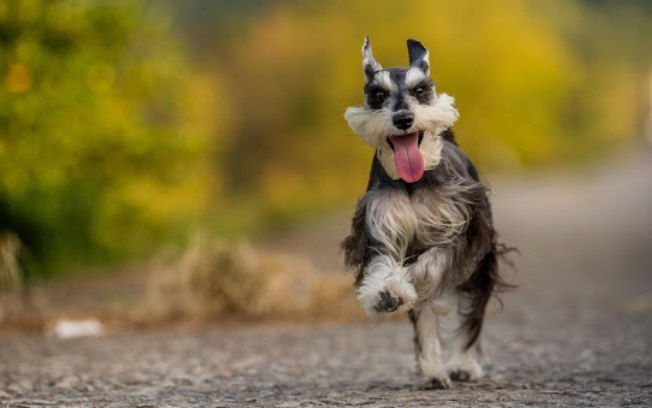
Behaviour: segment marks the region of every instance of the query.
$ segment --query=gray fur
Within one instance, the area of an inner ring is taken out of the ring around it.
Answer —
[[[482,371],[477,361],[479,353],[479,339],[487,303],[495,290],[506,286],[498,274],[498,257],[504,250],[498,245],[486,186],[480,182],[474,165],[456,144],[452,133],[448,128],[457,118],[457,112],[452,106],[452,99],[445,94],[437,95],[429,74],[428,50],[416,40],[408,40],[411,67],[376,71],[368,77],[365,86],[365,107],[350,108],[345,115],[351,127],[376,149],[366,194],[359,200],[352,222],[351,234],[342,242],[346,264],[356,270],[356,283],[360,302],[371,315],[407,309],[414,325],[418,367],[427,381],[442,387],[450,387],[450,379],[476,379]],[[428,163],[422,178],[412,184],[397,178],[391,161],[386,158],[393,154],[385,140],[392,130],[390,115],[413,115],[415,124],[409,131],[425,132],[426,137],[433,137],[436,142],[420,148]],[[367,48],[363,53],[367,65],[376,63]],[[428,88],[426,92],[415,92],[418,87]]]

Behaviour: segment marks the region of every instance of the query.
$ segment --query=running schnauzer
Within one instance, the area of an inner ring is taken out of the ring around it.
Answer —
[[[499,276],[497,259],[505,249],[496,240],[487,187],[479,181],[478,174],[472,162],[458,146],[450,129],[459,116],[451,96],[437,92],[430,76],[429,52],[420,42],[412,39],[407,41],[410,66],[385,69],[375,60],[367,36],[362,49],[364,77],[364,106],[347,108],[345,118],[353,131],[375,150],[367,192],[359,201],[352,222],[352,232],[342,243],[347,265],[355,268],[358,300],[369,315],[377,315],[407,311],[414,327],[417,365],[427,388],[449,388],[452,380],[474,380],[482,375],[479,338],[487,304],[493,292],[505,285]]]

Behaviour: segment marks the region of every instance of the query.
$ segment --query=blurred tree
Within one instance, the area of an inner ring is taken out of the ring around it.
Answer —
[[[370,34],[377,58],[386,66],[407,64],[405,40],[411,36],[421,40],[431,48],[434,77],[439,89],[457,97],[462,117],[457,128],[463,145],[486,166],[511,167],[544,162],[552,158],[563,140],[564,124],[560,119],[569,90],[573,85],[574,61],[557,34],[522,1],[507,1],[498,3],[456,2],[409,2],[401,5],[391,1],[358,2],[330,1],[321,3],[278,5],[257,18],[248,31],[229,44],[229,54],[218,65],[230,81],[237,131],[226,159],[224,173],[233,190],[252,195],[265,204],[267,219],[294,217],[309,209],[326,208],[353,198],[364,184],[371,154],[368,148],[353,135],[341,118],[346,105],[361,104],[362,75],[359,48],[365,34]]]
[[[439,90],[455,96],[462,117],[456,126],[460,142],[484,168],[509,169],[575,163],[632,142],[640,121],[640,78],[633,68],[642,61],[649,66],[652,54],[644,40],[629,53],[621,51],[622,41],[634,42],[652,32],[652,16],[640,12],[636,2],[610,8],[577,2],[543,2],[512,0],[497,2],[457,1],[396,2],[385,0],[349,2],[335,0],[317,3],[281,2],[257,12],[232,41],[226,42],[218,67],[229,80],[236,131],[232,133],[223,169],[230,190],[255,199],[265,211],[264,221],[283,220],[353,199],[363,186],[372,152],[351,133],[341,116],[346,106],[361,103],[362,79],[359,50],[363,35],[370,34],[377,58],[386,66],[407,64],[406,39],[414,36],[430,47],[434,78]],[[617,47],[603,47],[600,43],[611,43]]]
[[[0,229],[13,230],[48,270],[94,261],[107,261],[117,255],[138,254],[167,237],[181,234],[197,225],[220,183],[210,167],[215,148],[213,137],[216,125],[213,112],[218,110],[214,80],[190,70],[170,30],[170,19],[160,10],[145,6],[144,1],[91,1],[10,0],[0,3],[0,190]]]
[[[643,83],[652,65],[652,53],[645,39],[652,36],[652,14],[645,0],[504,1],[498,2],[446,1],[336,0],[318,2],[255,0],[206,2],[199,0],[150,2],[143,0],[7,0],[0,3],[0,231],[12,230],[47,270],[144,253],[164,241],[177,240],[200,227],[221,235],[240,235],[352,203],[365,184],[372,153],[347,127],[342,117],[345,107],[362,103],[361,41],[369,33],[378,60],[387,67],[407,64],[406,38],[420,38],[431,50],[432,71],[438,90],[455,96],[462,116],[455,129],[463,146],[484,169],[520,169],[580,162],[632,143],[640,129],[645,104]],[[161,7],[173,7],[174,13],[168,14]],[[185,49],[178,39],[185,33]]]
[[[557,7],[555,2],[538,2],[536,10],[547,16],[577,60],[577,68],[572,74],[576,79],[569,95],[561,120],[567,125],[564,140],[565,151],[558,157],[565,162],[585,161],[639,142],[643,133],[645,112],[650,103],[647,94],[647,83],[652,67],[652,49],[645,39],[652,37],[652,3],[644,0],[584,0],[567,4],[564,8]]]

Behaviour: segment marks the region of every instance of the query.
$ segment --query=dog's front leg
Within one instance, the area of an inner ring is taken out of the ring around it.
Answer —
[[[451,387],[451,381],[442,362],[442,348],[439,340],[437,316],[435,312],[435,305],[431,302],[424,302],[417,307],[410,311],[410,318],[414,327],[414,338],[416,349],[416,359],[418,368],[422,378],[424,387],[430,389],[446,389]]]
[[[408,247],[415,234],[417,221],[411,206],[410,198],[405,191],[393,188],[383,188],[369,191],[359,203],[354,222],[353,236],[358,238],[354,250],[363,247],[362,257],[364,266],[359,274],[358,285],[358,300],[369,315],[376,315],[382,313],[410,310],[416,301],[416,294],[409,271],[403,264]]]
[[[409,270],[389,256],[380,254],[372,258],[365,269],[364,277],[360,283],[357,292],[359,301],[362,306],[369,315],[377,315],[381,313],[410,310],[413,306],[416,300],[417,296],[409,274]]]
[[[442,345],[440,341],[440,324],[438,315],[445,312],[444,307],[437,302],[436,296],[440,288],[442,278],[446,270],[450,267],[451,255],[447,249],[435,247],[422,254],[410,268],[411,275],[419,291],[418,295],[419,301],[410,312],[410,318],[414,327],[414,335],[417,366],[422,377],[424,387],[430,389],[445,389],[450,388],[451,384],[450,378],[446,371],[443,360]]]

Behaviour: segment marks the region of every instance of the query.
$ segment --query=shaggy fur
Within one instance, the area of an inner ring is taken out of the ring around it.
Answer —
[[[342,243],[347,265],[355,269],[358,300],[371,316],[406,310],[414,326],[417,364],[425,385],[431,388],[449,388],[452,380],[469,380],[478,378],[483,372],[478,362],[480,352],[479,339],[487,303],[496,289],[504,285],[498,273],[497,258],[500,252],[493,225],[487,187],[481,183],[473,163],[457,145],[450,127],[459,118],[451,96],[437,93],[429,75],[428,51],[418,41],[408,40],[410,67],[384,70],[373,58],[368,38],[363,45],[363,71],[365,75],[365,106],[348,108],[344,116],[353,131],[375,149],[367,191],[358,202],[352,222],[351,234]],[[416,182],[404,182],[395,165],[392,135],[402,135],[419,132],[418,150],[423,157],[424,175]]]

